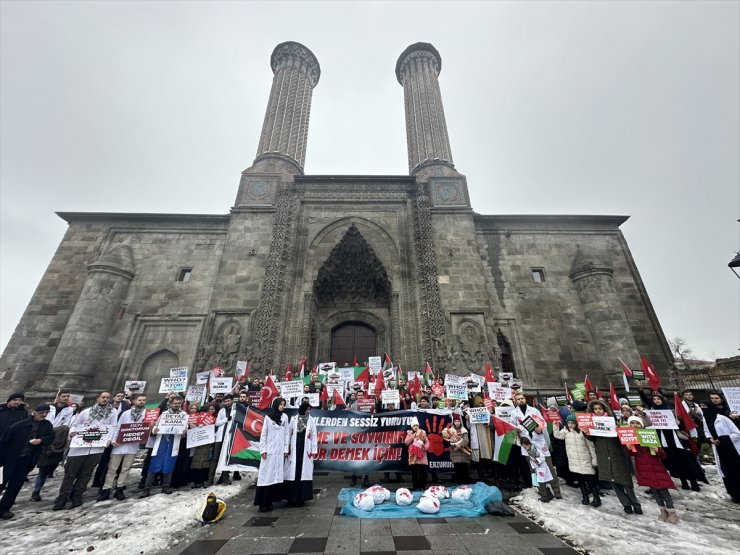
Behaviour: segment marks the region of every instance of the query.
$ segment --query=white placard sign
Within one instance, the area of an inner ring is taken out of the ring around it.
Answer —
[[[373,396],[374,394],[375,386],[375,382],[369,382],[367,392],[368,396]]]
[[[514,407],[504,406],[496,406],[495,409],[495,415],[501,419],[510,422],[511,417],[514,409]]]
[[[245,375],[247,368],[247,361],[237,361],[236,365],[235,374],[238,377]]]
[[[215,394],[223,393],[225,394],[231,392],[233,385],[233,377],[229,376],[225,377],[212,377],[210,381],[210,393]]]
[[[446,374],[444,380],[444,385],[463,385],[467,386],[467,378],[451,374]]]
[[[396,405],[400,404],[400,396],[399,391],[394,389],[388,390],[386,389],[381,392],[381,396],[382,404],[387,405],[392,404],[396,404]]]
[[[490,413],[487,408],[483,407],[479,407],[475,408],[470,408],[466,410],[470,416],[470,424],[489,424],[490,420]]]
[[[370,370],[373,374],[377,374],[382,368],[382,362],[380,356],[373,356],[368,358],[368,365]]]
[[[84,398],[84,395],[80,394],[70,394],[69,398],[70,402],[79,405],[83,402]]]
[[[740,387],[723,387],[722,390],[724,394],[728,407],[730,408],[731,414],[740,414]]]
[[[178,393],[183,392],[187,390],[188,380],[187,376],[183,377],[166,377],[161,379],[159,393]]]
[[[147,381],[140,381],[126,381],[125,383],[124,390],[127,395],[132,396],[130,395],[143,394],[145,391]]]
[[[77,431],[76,435],[71,438],[70,447],[74,448],[83,447],[81,448],[106,447],[109,440],[110,427],[97,423],[91,424],[90,424],[81,430]]]
[[[320,405],[320,394],[318,393],[310,393],[303,395],[308,398],[308,402],[310,403],[312,407],[319,407]]]
[[[188,368],[186,367],[180,367],[176,368],[171,368],[170,371],[170,376],[168,377],[175,378],[180,378],[184,377],[187,378],[188,374]]]
[[[501,372],[499,376],[500,382],[505,385],[509,385],[510,382],[513,381],[513,373],[511,372]]]
[[[209,444],[214,443],[215,439],[215,425],[212,425],[190,428],[187,433],[187,442],[186,446],[188,449]]]
[[[156,424],[157,430],[157,434],[161,435],[166,434],[182,434],[188,429],[188,414],[183,411],[176,413],[172,413],[165,411],[160,416],[158,424]]]
[[[446,395],[447,399],[468,400],[468,389],[466,383],[460,384],[449,384],[445,383]]]
[[[336,362],[326,362],[322,363],[319,363],[318,370],[321,373],[325,374],[334,371],[336,367]]]
[[[488,385],[489,396],[497,402],[502,402],[506,400],[512,398],[512,389],[495,382],[490,382],[486,385]]]
[[[289,380],[291,381],[286,381],[279,384],[281,392],[281,396],[286,399],[290,399],[302,396],[303,392],[303,382],[299,380]]]
[[[344,399],[345,394],[344,393],[344,384],[328,383],[324,385],[327,389],[327,393],[330,400],[333,399],[334,391],[337,390],[340,396]]]
[[[354,374],[354,367],[348,367],[344,368],[339,368],[339,379],[343,382],[353,381],[355,377]]]
[[[423,376],[420,372],[416,371],[407,371],[407,383],[411,383],[417,375],[419,376],[419,380],[423,383]]]
[[[204,397],[206,392],[207,386],[205,385],[192,385],[188,387],[186,395],[186,401],[193,401],[200,402]]]
[[[594,416],[592,418],[593,427],[588,430],[590,436],[617,437],[616,424],[615,419],[610,416]]]
[[[196,373],[196,384],[199,385],[207,384],[210,377],[210,371],[202,371],[204,372],[200,372]]]
[[[657,429],[678,429],[677,423],[672,411],[670,410],[646,410],[645,413],[649,416],[652,421],[652,425],[648,428]]]

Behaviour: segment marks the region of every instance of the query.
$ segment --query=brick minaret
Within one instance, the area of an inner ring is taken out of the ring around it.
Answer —
[[[307,47],[295,42],[285,42],[278,45],[274,50],[271,57],[271,65],[274,75],[271,91],[255,160],[255,167],[260,162],[269,160],[292,164],[298,170],[294,172],[303,174],[312,92],[320,78],[320,66],[314,54]]]
[[[415,174],[428,166],[446,166],[450,169],[454,169],[438,79],[441,68],[441,58],[438,52],[430,43],[417,43],[406,48],[399,58],[396,65],[396,75],[404,90],[405,117],[406,121],[409,167],[410,174]]]

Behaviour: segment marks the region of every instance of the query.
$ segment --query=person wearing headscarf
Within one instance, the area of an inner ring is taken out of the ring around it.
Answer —
[[[260,439],[260,452],[261,458],[258,475],[254,505],[258,505],[261,512],[273,510],[273,502],[285,499],[284,490],[285,462],[291,451],[291,440],[288,416],[284,412],[286,402],[284,398],[278,397],[273,400],[272,405],[264,418]]]
[[[455,482],[460,485],[470,483],[469,470],[471,459],[471,451],[469,447],[469,433],[463,424],[461,414],[457,412],[452,415],[452,425],[442,431],[442,436],[450,445],[450,459],[454,465],[455,473]]]
[[[290,456],[285,463],[285,484],[288,506],[301,507],[307,501],[313,500],[313,472],[314,464],[312,456],[316,455],[318,451],[317,433],[315,419],[310,416],[311,406],[309,402],[303,402],[299,407],[297,416],[292,418],[289,425],[290,441]]]
[[[703,411],[703,420],[704,432],[713,450],[717,464],[717,473],[722,478],[727,491],[736,503],[740,503],[740,420],[737,416],[732,414],[721,393],[717,391],[710,391],[708,407]]]

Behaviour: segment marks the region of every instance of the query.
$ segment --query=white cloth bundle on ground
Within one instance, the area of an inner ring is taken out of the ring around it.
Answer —
[[[413,500],[413,496],[410,490],[406,488],[399,488],[395,494],[396,504],[402,506],[407,506],[411,504]]]

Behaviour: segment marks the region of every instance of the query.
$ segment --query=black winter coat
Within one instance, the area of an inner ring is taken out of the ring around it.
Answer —
[[[24,420],[15,423],[7,430],[0,441],[0,449],[4,454],[5,458],[4,471],[9,477],[14,470],[15,466],[19,461],[24,450],[30,440],[35,439],[42,439],[41,444],[33,446],[31,446],[28,470],[35,466],[45,446],[52,443],[54,436],[54,430],[52,424],[46,420],[40,421],[35,433],[31,438],[31,432],[34,424],[33,417],[29,417]]]

